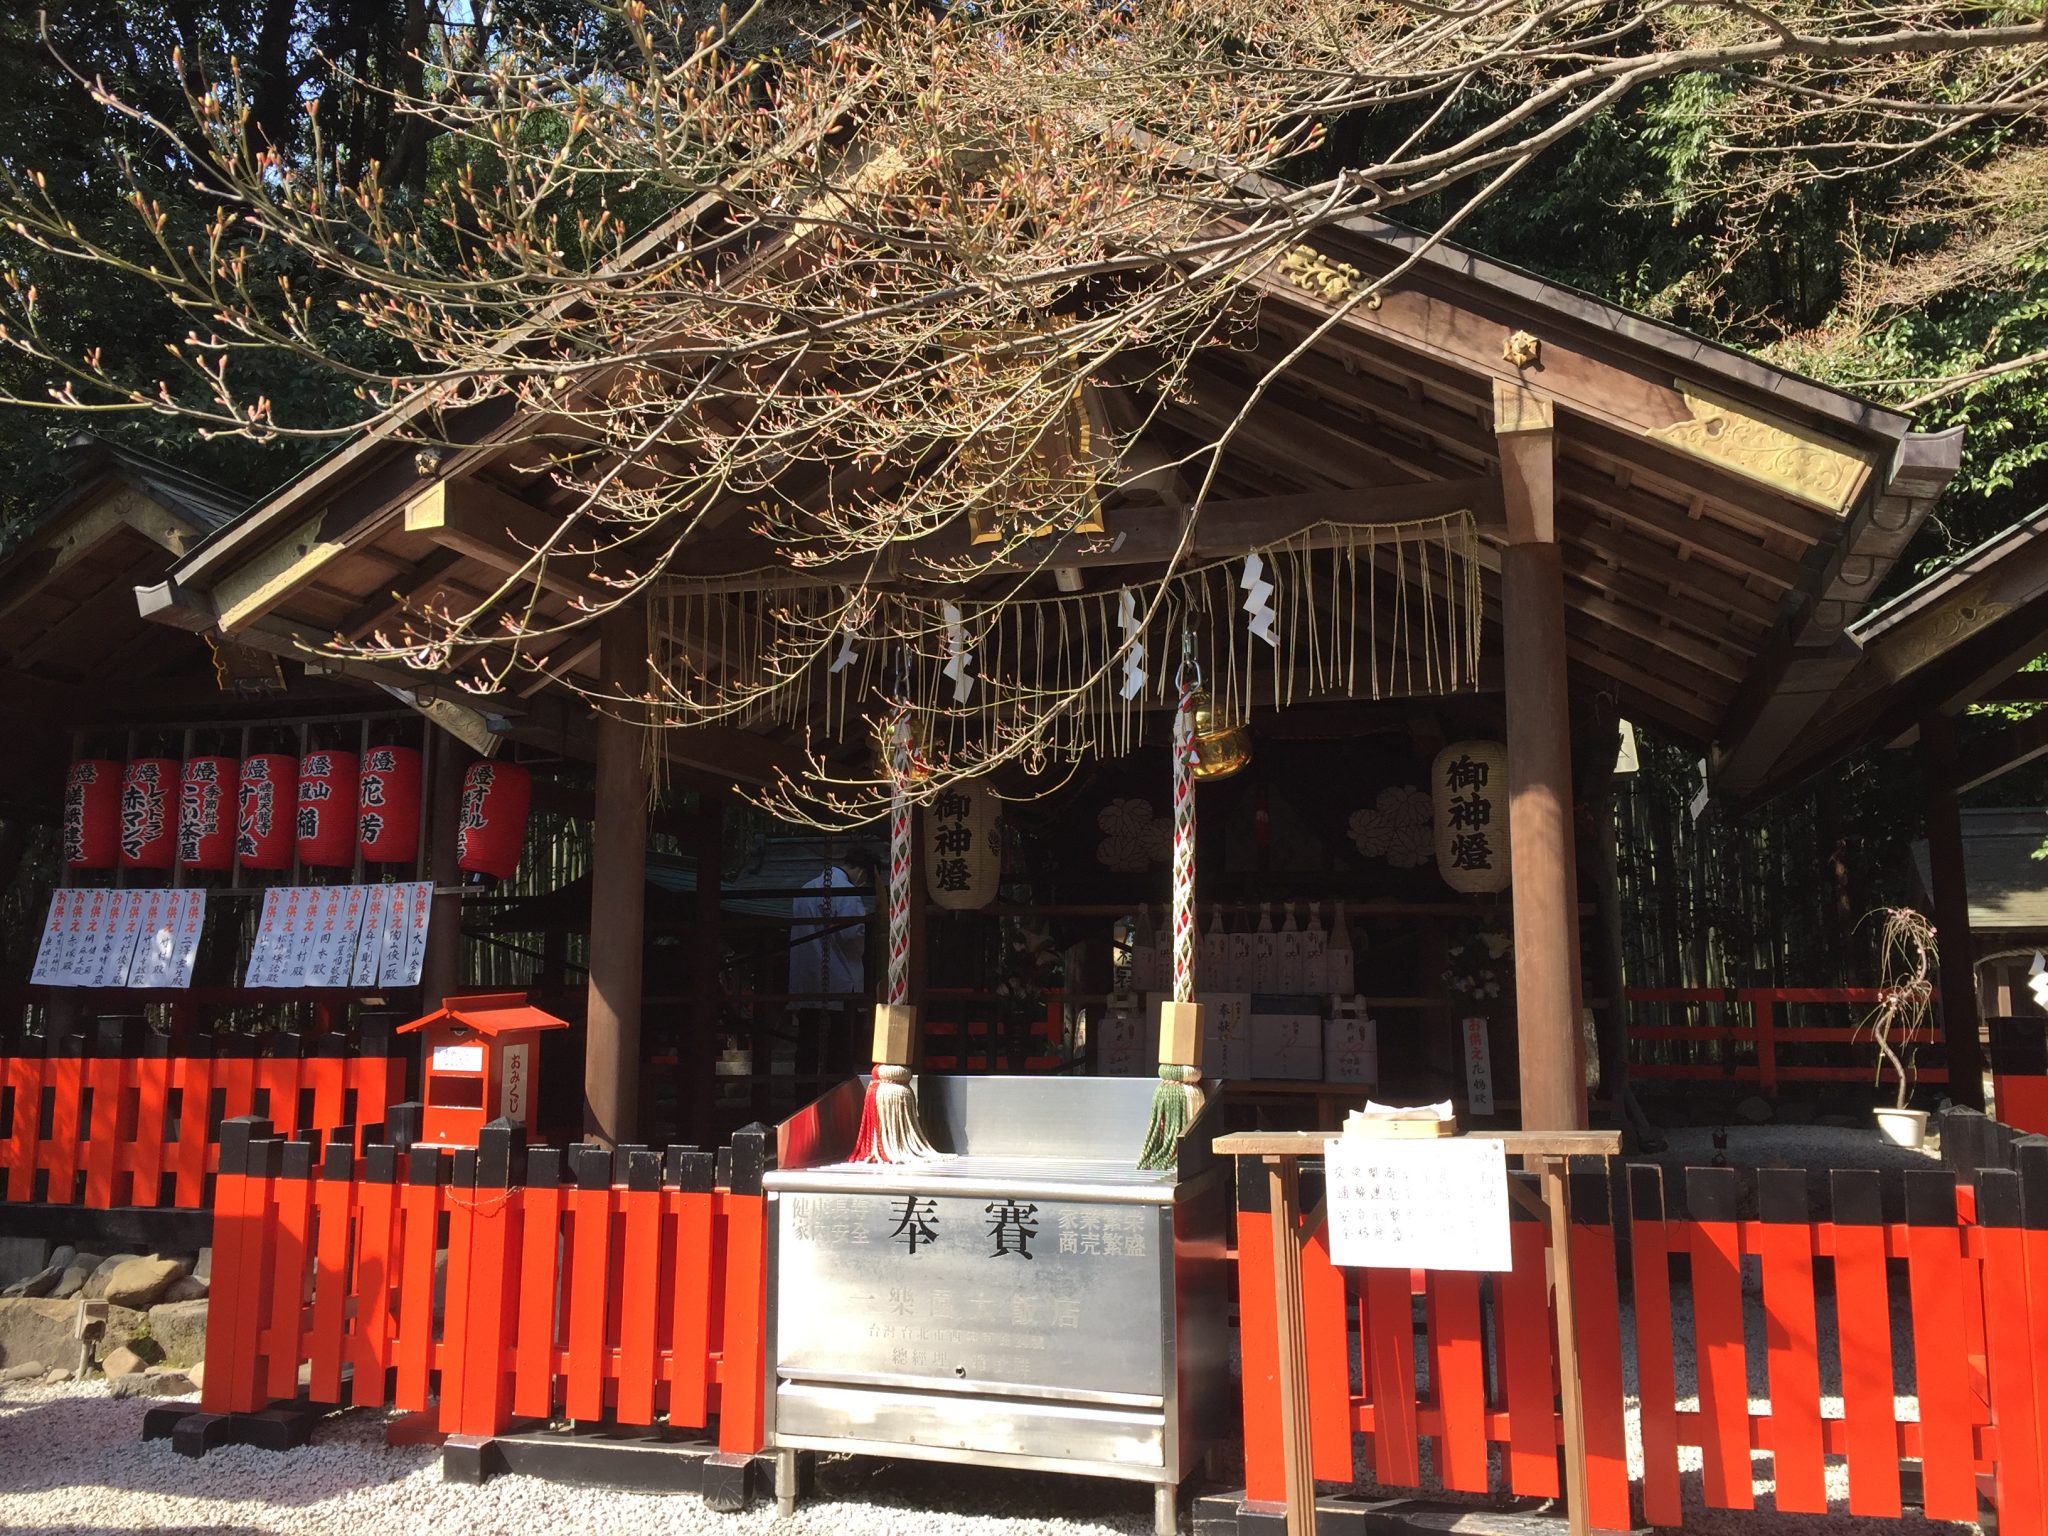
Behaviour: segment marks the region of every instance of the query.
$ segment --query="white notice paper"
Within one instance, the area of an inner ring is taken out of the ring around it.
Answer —
[[[1326,1142],[1327,1205],[1331,1261],[1343,1267],[1503,1272],[1512,1268],[1506,1159],[1501,1141],[1467,1137],[1416,1140],[1346,1137]]]
[[[379,883],[358,888],[363,904],[359,924],[360,936],[351,970],[350,985],[359,990],[373,990],[377,984],[383,946],[388,887]]]
[[[86,984],[101,987],[125,986],[130,959],[136,945],[139,923],[133,916],[140,890],[109,890],[98,894],[106,897],[105,904],[95,919],[98,938],[94,969]]]
[[[420,984],[433,899],[433,884],[429,882],[408,882],[409,896],[406,907],[403,958],[398,975],[384,974],[379,979],[384,986],[409,986]]]
[[[349,985],[362,910],[360,887],[327,886],[312,894],[316,916],[304,985],[318,987],[345,987]]]
[[[266,888],[257,931],[252,946],[245,975],[245,985],[252,988],[266,988],[287,984],[279,979],[283,948],[285,887]]]
[[[52,892],[48,915],[42,934],[30,979],[33,985],[62,985],[66,974],[64,968],[65,931],[75,890],[60,888]]]

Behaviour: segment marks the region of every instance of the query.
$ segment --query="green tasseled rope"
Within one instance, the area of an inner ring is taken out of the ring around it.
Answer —
[[[1170,1065],[1159,1068],[1159,1082],[1155,1090],[1147,1132],[1136,1164],[1141,1170],[1163,1171],[1176,1167],[1178,1144],[1191,1122],[1193,1093],[1189,1079],[1190,1069]]]

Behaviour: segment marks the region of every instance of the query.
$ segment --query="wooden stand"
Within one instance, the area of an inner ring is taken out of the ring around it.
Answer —
[[[1220,1155],[1261,1157],[1266,1164],[1271,1208],[1274,1298],[1288,1536],[1315,1536],[1315,1490],[1309,1430],[1309,1393],[1301,1282],[1302,1232],[1300,1228],[1299,1163],[1304,1158],[1322,1158],[1329,1135],[1322,1132],[1248,1132],[1219,1137],[1213,1147]],[[1539,1175],[1543,1192],[1538,1213],[1549,1220],[1565,1464],[1565,1496],[1571,1536],[1583,1536],[1588,1529],[1583,1407],[1570,1260],[1568,1182],[1569,1158],[1576,1155],[1612,1157],[1620,1152],[1619,1131],[1484,1133],[1472,1139],[1497,1141]],[[1528,1200],[1519,1185],[1510,1184],[1511,1195]]]

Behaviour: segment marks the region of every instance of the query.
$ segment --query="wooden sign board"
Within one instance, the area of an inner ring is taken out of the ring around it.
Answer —
[[[1324,1146],[1331,1262],[1343,1267],[1503,1272],[1512,1268],[1507,1167],[1502,1141],[1490,1138],[1447,1138],[1439,1140],[1332,1138]]]

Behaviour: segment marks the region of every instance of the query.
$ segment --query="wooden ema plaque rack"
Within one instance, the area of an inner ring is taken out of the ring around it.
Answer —
[[[1309,1392],[1301,1289],[1300,1160],[1322,1158],[1331,1132],[1235,1132],[1212,1143],[1218,1155],[1260,1158],[1266,1163],[1271,1207],[1274,1293],[1288,1536],[1315,1536],[1315,1491],[1308,1426]],[[1619,1131],[1483,1132],[1464,1139],[1500,1142],[1507,1157],[1518,1158],[1541,1179],[1541,1200],[1510,1181],[1511,1197],[1540,1204],[1539,1216],[1551,1223],[1560,1404],[1565,1452],[1565,1493],[1571,1536],[1581,1536],[1588,1530],[1584,1424],[1571,1270],[1568,1190],[1569,1159],[1574,1156],[1614,1157],[1620,1150]],[[1410,1123],[1386,1119],[1373,1128],[1375,1136],[1433,1138],[1448,1136],[1431,1122],[1411,1122],[1427,1129],[1388,1131],[1388,1127]]]

